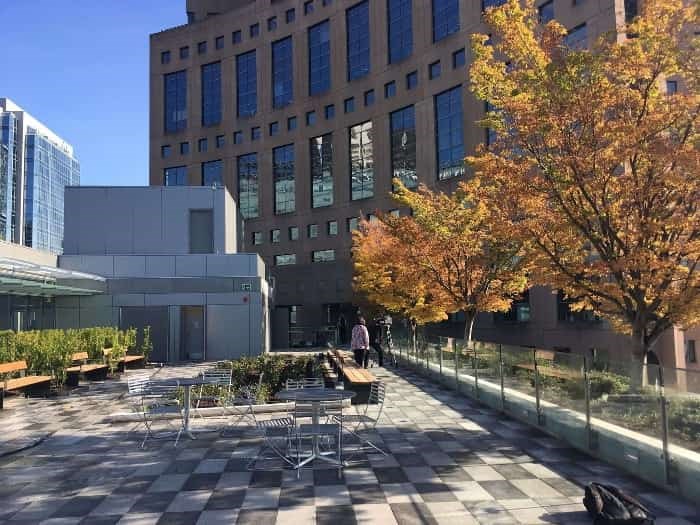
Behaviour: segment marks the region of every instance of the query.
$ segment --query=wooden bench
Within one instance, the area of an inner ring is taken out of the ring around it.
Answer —
[[[128,354],[119,359],[118,364],[118,372],[124,372],[128,368],[142,368],[144,364],[145,360],[145,356],[141,355],[128,355]],[[112,348],[104,348],[103,353],[105,359],[108,359],[112,352]]]
[[[368,400],[371,384],[377,381],[376,377],[369,371],[357,365],[351,352],[334,349],[327,354],[330,360],[338,371],[345,378],[345,389],[355,391],[356,395],[352,400],[352,404],[365,404]]]
[[[535,358],[538,362],[537,371],[540,375],[552,377],[567,380],[581,378],[574,373],[575,372],[554,368],[554,362],[557,352],[545,350],[535,350]],[[534,363],[517,364],[514,368],[518,368],[535,372],[535,367]],[[540,361],[544,363],[539,364]]]
[[[30,394],[41,394],[47,397],[50,392],[52,376],[26,376],[27,364],[25,360],[0,364],[0,376],[17,373],[19,373],[20,377],[0,379],[0,410],[3,406],[5,392],[14,391],[22,391],[27,398]]]
[[[78,352],[73,354],[71,358],[73,363],[79,363],[66,369],[66,386],[77,387],[81,376],[88,380],[106,380],[109,367],[102,363],[88,363],[89,356],[87,352]]]

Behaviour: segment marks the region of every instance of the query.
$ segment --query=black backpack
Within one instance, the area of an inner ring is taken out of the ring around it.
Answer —
[[[655,518],[639,501],[613,486],[593,482],[586,486],[583,502],[588,512],[594,519],[594,525],[653,525]]]

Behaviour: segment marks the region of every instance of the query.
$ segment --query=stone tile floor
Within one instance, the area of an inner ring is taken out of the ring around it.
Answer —
[[[108,423],[107,415],[128,410],[124,380],[90,385],[68,396],[49,400],[10,398],[0,416],[0,441],[17,445],[48,435],[38,446],[0,458],[0,523],[91,524],[195,524],[330,523],[340,525],[348,523],[409,524],[429,523],[488,524],[591,524],[581,503],[584,483],[597,479],[620,485],[650,505],[658,517],[657,524],[700,524],[699,509],[572,449],[562,443],[406,371],[374,369],[388,389],[384,416],[374,440],[391,453],[387,456],[374,453],[355,454],[339,480],[336,471],[320,468],[303,471],[299,481],[295,472],[278,467],[252,472],[245,468],[262,444],[250,428],[239,427],[232,437],[224,438],[213,432],[199,434],[197,440],[183,439],[176,449],[171,441],[152,441],[140,450],[141,429],[133,423]],[[158,377],[194,375],[199,366],[154,369]],[[196,425],[216,423],[212,419]]]

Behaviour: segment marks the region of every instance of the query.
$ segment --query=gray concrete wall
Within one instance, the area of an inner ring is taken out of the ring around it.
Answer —
[[[236,245],[236,206],[230,194],[225,188],[192,187],[68,187],[65,196],[65,226],[64,253],[68,255],[136,255],[188,254],[189,250],[189,210],[212,209],[214,216],[214,254],[234,253]]]

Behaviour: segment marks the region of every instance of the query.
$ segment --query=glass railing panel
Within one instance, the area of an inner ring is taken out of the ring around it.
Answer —
[[[474,342],[474,359],[478,372],[479,381],[487,381],[496,385],[500,388],[500,364],[499,345],[494,343],[480,342]]]
[[[585,415],[586,407],[586,390],[584,376],[584,358],[577,354],[573,354],[548,351],[535,351],[539,381],[540,400],[571,410],[579,412]]]
[[[664,389],[667,402],[668,435],[669,443],[700,453],[700,371],[664,367],[662,370]]]
[[[524,394],[533,398],[534,401],[535,391],[533,353],[532,349],[511,345],[502,345],[503,369],[503,380],[506,400],[513,398],[521,398],[517,394]]]

